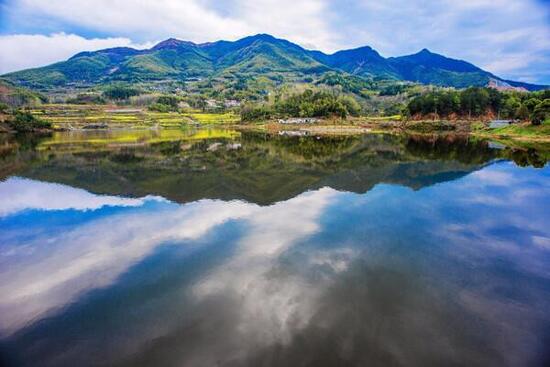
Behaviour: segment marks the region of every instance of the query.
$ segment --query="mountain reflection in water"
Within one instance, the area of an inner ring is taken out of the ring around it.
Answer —
[[[356,137],[272,137],[260,134],[210,133],[210,138],[191,134],[156,136],[153,131],[135,139],[63,134],[47,138],[5,141],[0,166],[5,181],[0,182],[0,312],[1,361],[4,365],[237,366],[412,365],[517,366],[542,365],[547,362],[550,331],[550,230],[550,170],[544,166],[544,149],[492,149],[487,142],[448,137],[432,138],[380,135]]]

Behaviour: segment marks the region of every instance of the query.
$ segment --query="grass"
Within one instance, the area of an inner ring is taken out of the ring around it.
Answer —
[[[550,121],[548,119],[538,126],[528,123],[518,124],[514,124],[507,126],[499,128],[493,130],[495,134],[506,135],[524,136],[531,137],[537,135],[537,136],[544,135],[548,136],[550,139]]]
[[[474,134],[486,137],[493,137],[508,138],[520,140],[543,141],[550,141],[550,119],[546,119],[541,125],[533,125],[530,123],[524,123],[514,124],[494,129],[489,129],[479,124],[472,125],[472,130]]]

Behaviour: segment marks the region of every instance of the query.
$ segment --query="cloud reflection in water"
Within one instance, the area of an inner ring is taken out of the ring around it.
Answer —
[[[263,207],[239,201],[204,200],[181,205],[163,201],[142,203],[87,220],[66,232],[41,234],[27,242],[1,247],[0,292],[8,296],[0,300],[0,326],[30,351],[24,337],[37,333],[42,344],[54,346],[70,334],[62,329],[64,306],[79,299],[89,290],[114,287],[122,276],[137,277],[136,265],[152,256],[161,245],[190,246],[227,225],[239,225],[242,230],[232,237],[215,237],[216,241],[227,241],[231,250],[217,262],[205,263],[190,282],[178,284],[177,273],[191,265],[173,249],[169,251],[177,266],[165,269],[168,277],[153,284],[163,293],[155,298],[137,288],[133,308],[114,315],[124,321],[115,328],[111,319],[92,328],[76,327],[80,337],[57,353],[55,348],[34,355],[48,362],[137,365],[331,365],[347,363],[353,365],[527,365],[546,359],[544,348],[550,325],[548,289],[550,274],[548,270],[550,229],[547,225],[550,190],[547,170],[519,169],[507,163],[498,163],[461,179],[414,191],[400,186],[379,185],[366,194],[345,193],[326,188],[304,193],[290,200]],[[32,320],[51,315],[49,324],[35,326]]]

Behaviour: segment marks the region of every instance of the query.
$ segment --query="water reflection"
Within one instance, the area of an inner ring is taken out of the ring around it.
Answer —
[[[312,139],[286,141],[246,135],[234,140],[179,141],[129,150],[113,148],[107,154],[88,151],[44,155],[41,150],[18,150],[8,161],[20,161],[15,176],[0,183],[0,194],[8,199],[0,204],[0,323],[3,362],[7,365],[118,365],[138,366],[285,365],[453,365],[486,366],[543,365],[549,358],[546,348],[550,334],[550,229],[547,225],[550,203],[550,169],[520,168],[503,157],[502,149],[491,149],[485,143],[388,137],[335,138],[318,145]]]
[[[24,210],[45,210],[49,211],[58,210],[90,210],[99,209],[105,206],[138,206],[143,204],[143,202],[150,198],[139,199],[123,198],[115,196],[97,195],[92,194],[84,190],[58,184],[42,182],[23,178],[14,177],[6,180],[0,183],[0,195],[3,199],[0,203],[0,216],[4,216],[17,213]]]
[[[82,132],[78,134],[60,133],[48,138],[19,139],[11,144],[12,150],[0,159],[0,178],[15,175],[77,187],[100,194],[142,197],[153,194],[181,203],[208,198],[216,198],[226,200],[241,199],[263,205],[289,199],[305,191],[328,186],[341,190],[364,193],[380,182],[393,183],[417,188],[460,177],[496,159],[513,159],[523,166],[531,164],[536,167],[543,165],[550,154],[550,145],[544,145],[495,149],[488,142],[456,136],[437,137],[411,136],[369,135],[358,137],[284,137],[253,133],[239,133],[215,130],[203,132],[170,131],[159,137],[154,131],[132,132],[128,137],[122,133],[93,132],[88,136]]]

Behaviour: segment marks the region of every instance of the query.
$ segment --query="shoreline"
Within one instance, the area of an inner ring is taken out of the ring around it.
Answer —
[[[237,130],[267,132],[276,133],[283,131],[299,131],[315,135],[356,135],[378,133],[421,135],[463,135],[485,139],[506,140],[521,142],[546,143],[550,143],[550,134],[532,134],[528,135],[505,133],[501,131],[493,131],[486,129],[470,129],[474,123],[463,124],[459,129],[437,129],[437,128],[421,130],[408,128],[404,123],[401,122],[389,125],[387,123],[375,124],[300,124],[292,125],[268,123],[258,124],[243,124],[233,125]],[[435,124],[449,124],[450,121],[435,121]]]
[[[52,124],[50,132],[73,131],[111,131],[128,129],[153,130],[180,128],[223,128],[241,131],[254,131],[288,135],[309,135],[336,136],[380,133],[426,135],[466,135],[479,138],[537,143],[550,143],[550,120],[536,126],[526,122],[513,124],[503,127],[492,129],[488,127],[488,121],[479,119],[436,120],[415,119],[401,120],[396,117],[351,117],[345,120],[336,118],[322,119],[310,119],[314,122],[284,123],[275,119],[245,123],[240,121],[236,112],[214,113],[197,111],[173,112],[160,113],[143,109],[125,109],[101,108],[99,106],[48,105],[28,110],[35,116]],[[7,115],[2,115],[0,133],[15,133],[7,123]],[[42,134],[46,131],[42,128],[31,134]]]
[[[26,132],[39,135],[48,133],[78,131],[79,132],[87,132],[131,130],[168,130],[180,128],[216,128],[233,129],[239,131],[253,131],[284,135],[291,135],[290,132],[303,133],[302,135],[339,136],[371,134],[402,134],[431,136],[436,135],[457,135],[468,136],[486,139],[503,140],[531,143],[550,143],[550,135],[528,135],[493,133],[486,131],[474,131],[438,130],[421,131],[399,127],[394,127],[390,128],[383,126],[339,125],[321,124],[309,125],[293,125],[295,126],[281,125],[276,126],[265,124],[211,124],[171,126],[168,127],[139,125],[133,126],[123,126],[119,124],[115,126],[110,126],[99,128],[71,128],[59,127],[46,130],[42,129],[36,131]],[[0,134],[17,134],[17,131],[11,130],[0,129]]]

